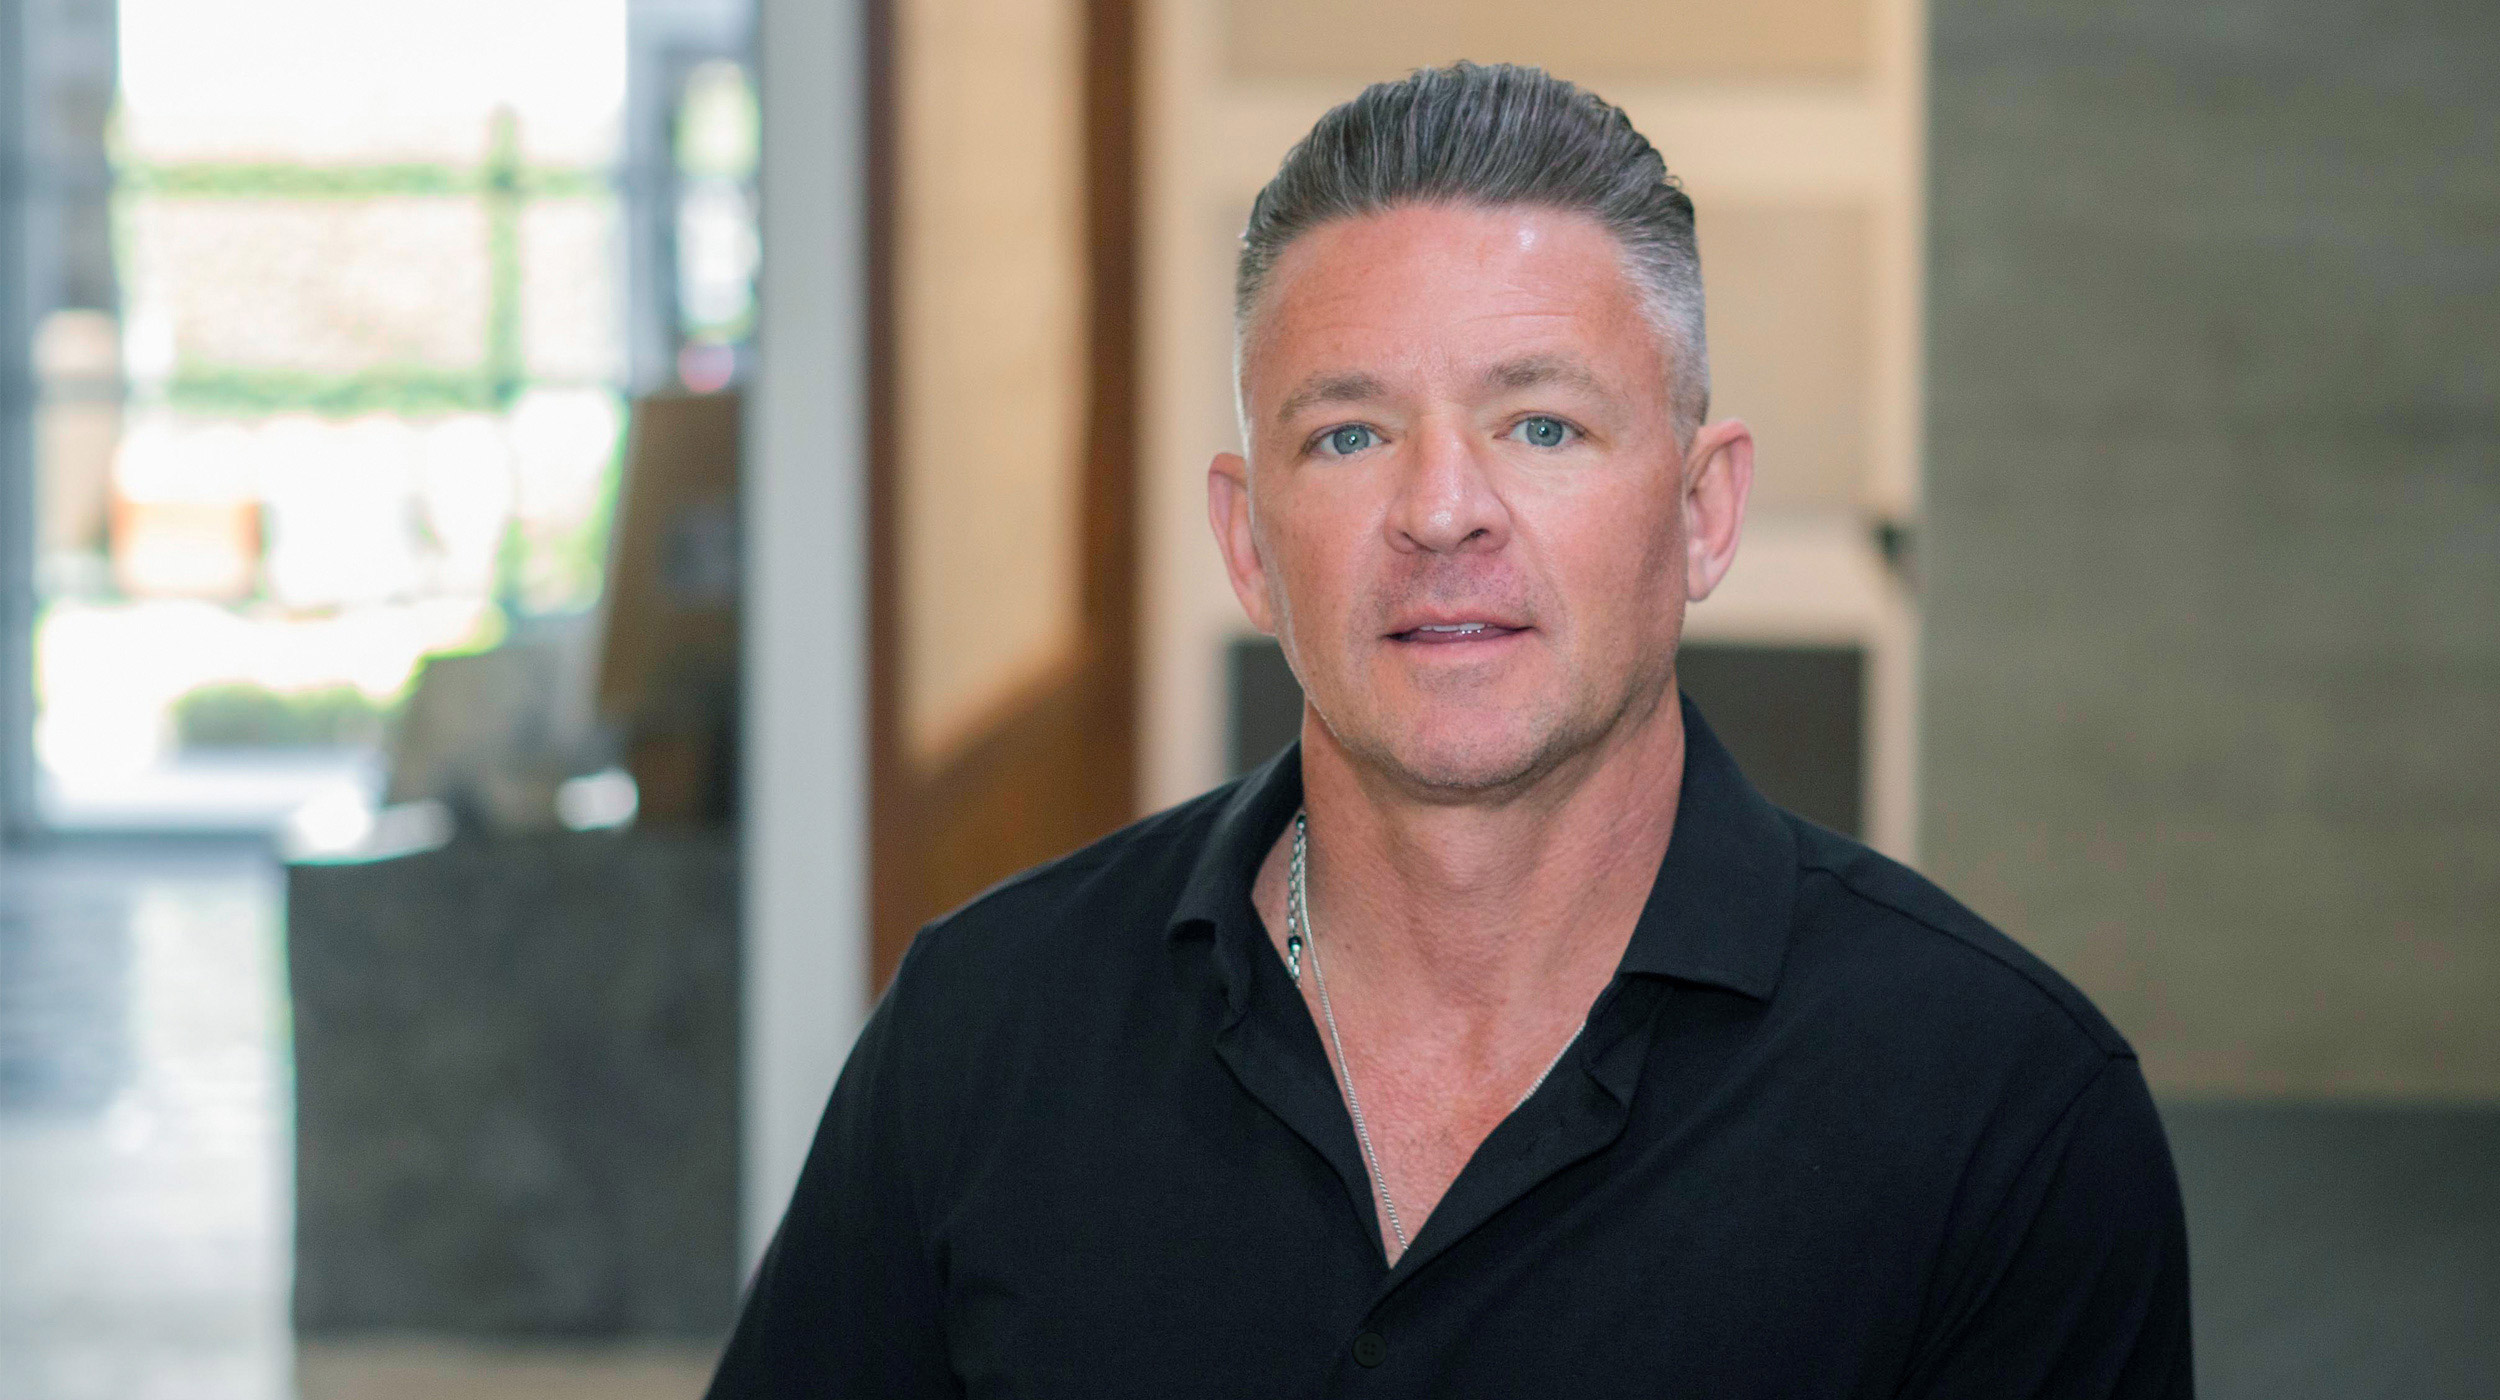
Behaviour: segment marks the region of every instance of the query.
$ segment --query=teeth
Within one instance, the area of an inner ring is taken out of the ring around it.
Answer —
[[[1423,625],[1416,630],[1437,633],[1466,634],[1480,633],[1486,629],[1487,624],[1480,622],[1470,622],[1461,624],[1443,625]]]

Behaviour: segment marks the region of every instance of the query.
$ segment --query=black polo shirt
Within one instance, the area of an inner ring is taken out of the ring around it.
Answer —
[[[1619,969],[1563,1065],[1478,1148],[1395,1268],[1386,1265],[1359,1145],[1314,1026],[1251,905],[1254,874],[1301,800],[1298,754],[1001,886],[922,932],[853,1052],[711,1391],[715,1397],[1636,1396],[2186,1396],[2190,1391],[2186,1256],[2180,1205],[2161,1126],[2128,1046],[2068,983],[1912,872],[1765,802],[1687,704],[1688,764],[1671,843]]]

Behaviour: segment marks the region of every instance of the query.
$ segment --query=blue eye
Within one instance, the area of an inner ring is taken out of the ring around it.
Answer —
[[[1377,443],[1377,435],[1371,428],[1361,425],[1346,425],[1331,430],[1322,437],[1322,448],[1331,455],[1345,456],[1361,451]]]
[[[1545,448],[1559,447],[1567,443],[1576,433],[1572,427],[1558,419],[1544,416],[1535,416],[1521,421],[1513,430],[1513,435],[1530,445]]]

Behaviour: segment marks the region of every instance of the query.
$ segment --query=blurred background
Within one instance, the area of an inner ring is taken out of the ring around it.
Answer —
[[[2214,1397],[2500,1394],[2500,95],[2500,14],[2478,0],[2022,0],[1564,0],[1525,11],[1488,0],[530,0],[0,0],[0,1351],[0,1398],[695,1395],[858,1022],[918,926],[991,882],[1243,770],[1291,739],[1301,701],[1273,645],[1246,631],[1204,531],[1203,466],[1231,443],[1229,269],[1249,200],[1312,119],[1366,82],[1457,57],[1538,62],[1626,106],[1699,205],[1716,397],[1762,444],[1754,513],[1730,584],[1692,614],[1683,681],[1774,798],[1921,867],[2082,984],[2139,1047],[2169,1124],[2191,1213],[2201,1389]]]

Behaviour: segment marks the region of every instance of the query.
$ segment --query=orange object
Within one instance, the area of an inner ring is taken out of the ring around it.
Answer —
[[[181,597],[233,602],[250,596],[257,588],[261,545],[259,506],[252,501],[176,501],[134,500],[117,495],[110,505],[110,535],[113,578],[122,592],[133,597]]]

